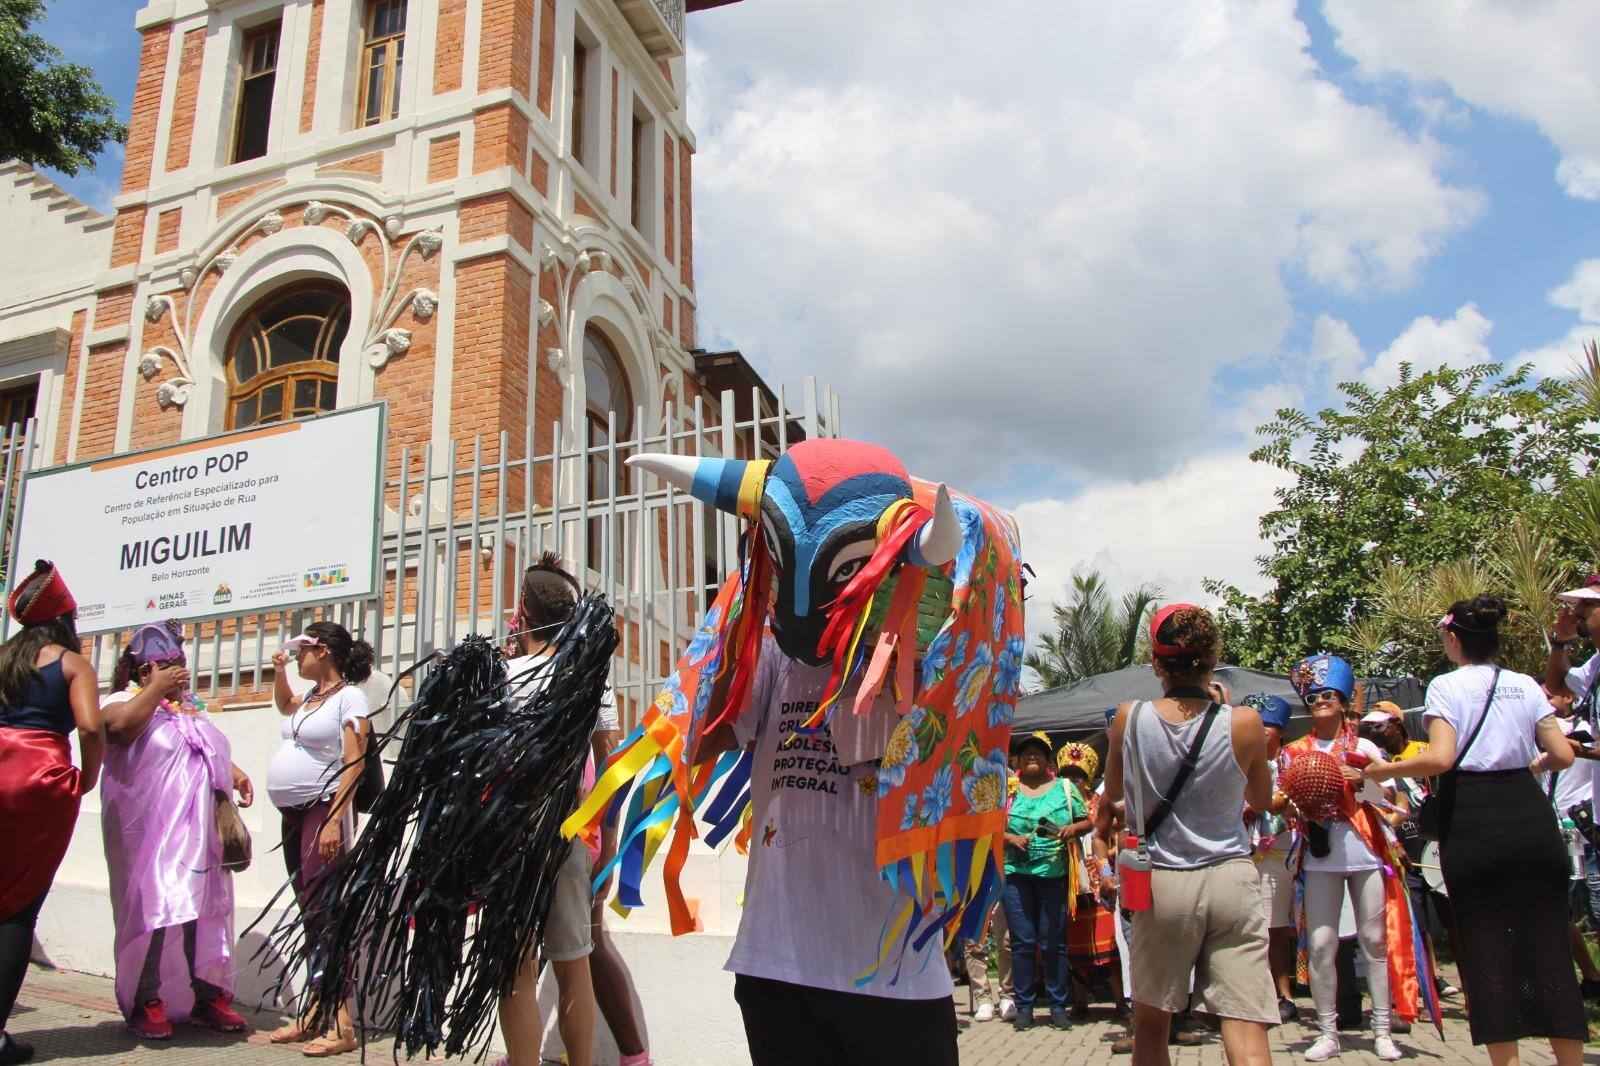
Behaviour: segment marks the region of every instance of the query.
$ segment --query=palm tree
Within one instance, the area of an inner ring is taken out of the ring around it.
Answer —
[[[1147,616],[1163,593],[1158,587],[1146,583],[1124,595],[1117,605],[1098,570],[1073,576],[1071,600],[1052,604],[1054,631],[1041,636],[1038,648],[1026,656],[1026,665],[1036,673],[1044,687],[1051,688],[1148,660],[1149,651],[1144,631]]]

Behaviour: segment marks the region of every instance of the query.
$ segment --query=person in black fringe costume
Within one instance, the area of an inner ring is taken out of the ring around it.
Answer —
[[[525,958],[511,995],[500,1000],[499,1013],[502,1036],[509,1055],[494,1066],[536,1066],[541,1060],[542,1021],[536,992],[541,960],[551,965],[558,989],[557,1022],[569,1066],[590,1066],[593,1056],[597,1005],[621,1052],[619,1066],[649,1066],[650,1060],[633,1008],[631,979],[624,961],[604,933],[601,912],[609,882],[596,892],[591,879],[615,855],[615,830],[608,827],[602,831],[598,855],[593,855],[583,838],[573,838],[560,869],[539,952]],[[570,616],[581,590],[554,552],[545,552],[523,575],[512,635],[506,649],[511,685],[526,677],[530,687],[544,683],[538,669],[553,651],[550,640]],[[602,765],[615,747],[619,730],[614,697],[608,686],[602,696],[590,745],[596,767]]]
[[[1535,679],[1494,666],[1506,605],[1494,596],[1456,602],[1439,622],[1445,655],[1460,668],[1430,682],[1423,714],[1429,730],[1429,750],[1402,762],[1372,762],[1362,773],[1371,780],[1442,775],[1439,792],[1441,866],[1459,931],[1461,980],[1467,997],[1472,1042],[1486,1046],[1493,1066],[1517,1064],[1519,1039],[1548,1038],[1558,1066],[1578,1065],[1588,1033],[1582,998],[1570,959],[1567,918],[1570,863],[1562,836],[1534,773],[1566,769],[1575,756]]]
[[[307,917],[290,914],[279,921],[263,945],[290,961],[278,983],[298,967],[308,975],[301,1015],[317,1026],[333,1016],[347,987],[354,986],[359,1014],[368,1026],[395,1033],[397,1055],[482,1053],[493,1030],[497,1002],[511,993],[522,964],[540,944],[568,845],[558,829],[573,807],[618,638],[612,609],[601,596],[584,596],[548,640],[551,653],[518,677],[509,677],[499,650],[484,637],[470,636],[439,660],[422,683],[413,704],[369,747],[367,757],[392,762],[389,782],[369,813],[367,828],[351,851],[331,869],[301,909],[329,933],[326,942],[307,942]]]

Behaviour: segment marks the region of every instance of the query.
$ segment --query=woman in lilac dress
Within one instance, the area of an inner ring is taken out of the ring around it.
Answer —
[[[224,866],[215,810],[220,798],[237,791],[240,806],[249,806],[254,796],[249,778],[232,763],[229,742],[190,693],[180,626],[169,623],[147,625],[135,631],[118,664],[112,692],[101,704],[109,739],[104,770],[102,827],[109,871],[115,928],[116,994],[130,1030],[147,1039],[170,1039],[173,1018],[227,1032],[244,1031],[247,1023],[232,1007],[233,875]]]

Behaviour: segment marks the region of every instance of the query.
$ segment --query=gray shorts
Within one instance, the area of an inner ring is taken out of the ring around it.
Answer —
[[[1191,1004],[1191,978],[1196,1008],[1227,1018],[1278,1024],[1276,996],[1267,959],[1267,923],[1260,876],[1250,858],[1233,858],[1213,866],[1190,870],[1155,869],[1152,873],[1153,910],[1133,913],[1130,940],[1134,1000],[1176,1014]]]
[[[575,838],[570,842],[567,855],[558,873],[554,894],[544,931],[542,953],[546,960],[554,962],[572,961],[590,955],[593,949],[591,914],[593,901],[589,851],[581,839]]]

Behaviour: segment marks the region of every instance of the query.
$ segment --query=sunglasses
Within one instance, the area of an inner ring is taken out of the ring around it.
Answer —
[[[1309,706],[1325,702],[1337,703],[1342,697],[1336,690],[1326,689],[1311,694],[1305,698],[1304,702]]]

